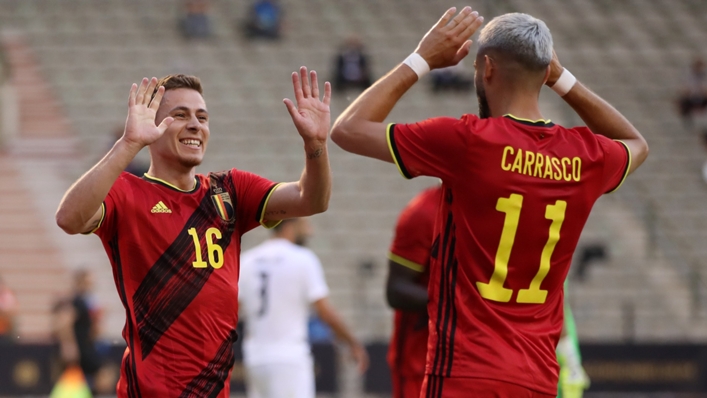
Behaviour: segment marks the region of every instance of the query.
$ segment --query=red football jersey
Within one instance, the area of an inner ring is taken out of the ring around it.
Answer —
[[[423,191],[410,201],[400,214],[396,226],[394,239],[390,248],[389,259],[397,263],[410,268],[420,273],[419,282],[422,286],[427,287],[429,276],[429,257],[433,239],[433,231],[435,220],[442,195],[442,187],[435,187]],[[394,374],[402,376],[424,376],[428,334],[428,318],[426,313],[395,310],[394,328],[388,351],[388,362]]]
[[[234,362],[233,344],[236,338],[240,243],[241,235],[262,223],[267,200],[277,184],[253,174],[233,169],[229,171],[196,176],[194,189],[183,191],[161,180],[147,176],[140,178],[123,172],[111,189],[103,205],[103,217],[95,233],[101,238],[112,265],[116,287],[126,311],[126,324],[123,330],[123,336],[128,346],[122,362],[121,376],[117,389],[118,397],[228,397],[231,370]]]
[[[428,313],[430,320],[426,373],[438,376],[480,378],[516,384],[541,393],[556,394],[559,369],[554,351],[563,326],[563,284],[580,234],[593,205],[602,194],[617,189],[627,174],[631,163],[627,145],[595,134],[585,127],[567,129],[547,121],[528,121],[509,116],[481,119],[474,115],[465,115],[460,119],[443,117],[412,124],[391,124],[388,129],[388,142],[395,161],[403,175],[408,178],[420,175],[438,176],[443,182],[444,196],[435,227],[435,238],[431,253]],[[430,391],[431,396],[444,396],[442,391]],[[443,384],[436,383],[428,388],[441,389]]]

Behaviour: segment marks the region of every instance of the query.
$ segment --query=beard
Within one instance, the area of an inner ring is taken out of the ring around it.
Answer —
[[[481,84],[476,84],[476,91],[479,108],[479,112],[478,114],[479,118],[483,119],[491,117],[491,114],[486,95],[485,90]]]

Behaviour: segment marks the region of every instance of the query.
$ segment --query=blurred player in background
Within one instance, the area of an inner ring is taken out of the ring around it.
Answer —
[[[561,336],[556,349],[558,362],[560,366],[558,393],[558,398],[582,398],[584,390],[588,389],[590,385],[590,381],[588,376],[582,366],[581,354],[579,348],[579,343],[574,318],[566,296],[565,295],[564,312],[564,324]],[[567,281],[563,287],[567,292]]]
[[[321,265],[316,255],[304,246],[311,233],[311,227],[307,218],[287,219],[274,228],[273,238],[244,253],[241,260],[241,272],[239,284],[239,299],[241,312],[246,322],[246,330],[243,345],[244,361],[247,372],[246,384],[248,398],[315,398],[314,366],[307,337],[307,325],[310,307],[314,309],[321,320],[330,326],[338,338],[348,345],[361,373],[368,367],[368,357],[365,349],[350,332],[331,305],[328,298],[329,292]]]
[[[388,257],[389,270],[386,291],[387,303],[395,309],[394,328],[388,351],[388,361],[391,371],[393,391],[393,398],[419,398],[422,384],[424,380],[428,333],[428,317],[427,312],[430,251],[433,247],[433,229],[437,212],[442,196],[442,190],[440,186],[424,190],[411,200],[398,217],[395,233]]]
[[[73,291],[71,296],[57,304],[54,314],[54,331],[58,341],[62,361],[65,366],[71,366],[78,365],[83,373],[90,389],[95,392],[94,381],[102,363],[96,344],[100,329],[100,321],[102,317],[102,310],[96,301],[93,291],[93,277],[91,273],[83,268],[74,272]]]
[[[309,215],[325,211],[330,197],[331,175],[327,152],[327,139],[330,122],[330,85],[326,82],[324,97],[320,101],[316,73],[303,67],[292,78],[297,106],[286,98],[285,104],[304,143],[305,169],[299,181],[277,184],[259,176],[235,169],[198,176],[194,170],[202,161],[209,139],[209,117],[199,79],[193,76],[171,75],[161,79],[145,79],[130,89],[128,114],[124,135],[101,161],[79,179],[65,194],[56,215],[57,224],[70,234],[95,232],[101,239],[112,264],[116,286],[127,315],[123,336],[128,345],[123,360],[118,390],[118,397],[229,396],[230,375],[234,360],[232,345],[236,338],[240,236],[259,225],[272,226],[282,219]],[[141,149],[149,145],[151,161],[149,172],[139,178],[123,171]]]
[[[442,178],[444,195],[436,221],[435,235],[440,247],[431,253],[429,300],[430,333],[423,397],[556,397],[559,371],[555,350],[563,327],[563,284],[582,229],[595,201],[603,194],[617,189],[626,176],[643,163],[649,150],[642,136],[617,110],[581,84],[553,56],[552,36],[545,23],[526,14],[506,14],[493,19],[481,32],[475,62],[475,85],[479,102],[479,115],[467,114],[459,118],[441,117],[410,124],[387,124],[382,123],[405,92],[427,71],[456,64],[468,54],[472,35],[484,20],[467,6],[457,15],[452,7],[424,37],[413,54],[367,90],[344,111],[333,126],[332,139],[346,151],[395,163],[406,178],[424,175]],[[550,85],[577,113],[588,126],[567,129],[544,119],[537,103],[542,85]]]

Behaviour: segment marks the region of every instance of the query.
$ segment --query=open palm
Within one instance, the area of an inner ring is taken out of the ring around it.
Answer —
[[[164,93],[164,87],[160,87],[152,99],[152,94],[157,84],[157,79],[154,77],[150,80],[144,77],[139,87],[135,84],[132,85],[130,92],[128,106],[129,106],[125,129],[125,139],[130,142],[143,146],[149,145],[159,139],[174,119],[170,117],[166,118],[161,122],[159,126],[155,124],[156,113]]]
[[[284,102],[301,137],[306,141],[326,141],[330,127],[330,114],[331,86],[329,82],[325,83],[324,95],[322,99],[319,98],[319,90],[316,71],[311,71],[308,76],[307,67],[300,67],[299,75],[296,71],[292,73],[292,81],[295,95],[296,105],[290,99],[285,99]]]

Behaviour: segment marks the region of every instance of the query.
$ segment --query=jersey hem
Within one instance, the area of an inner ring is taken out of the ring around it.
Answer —
[[[264,196],[259,206],[257,214],[258,220],[257,218],[258,223],[267,229],[271,229],[275,227],[280,224],[283,220],[267,221],[265,219],[265,212],[270,198],[272,194],[282,183],[277,183],[272,186]]]
[[[409,260],[401,256],[395,254],[389,251],[388,255],[388,259],[394,262],[412,270],[418,272],[424,272],[425,267],[419,264]]]
[[[557,395],[557,391],[545,390],[540,389],[532,387],[522,384],[503,379],[490,377],[461,376],[451,376],[437,375],[426,372],[426,376],[434,376],[443,378],[458,379],[470,379],[487,380],[509,384],[517,386],[535,392],[543,394],[553,395]]]
[[[604,193],[606,193],[606,194],[615,192],[616,191],[620,188],[628,176],[632,161],[632,155],[630,149],[627,144],[620,140],[614,140],[617,142],[621,143],[624,147],[627,153],[627,160],[624,172],[622,177],[620,181],[616,187]]]
[[[394,138],[394,128],[396,124],[392,123],[387,126],[386,131],[386,137],[389,150],[396,165],[400,173],[404,178],[412,180],[413,176],[409,174],[403,163],[397,148]]]
[[[104,220],[106,211],[105,208],[105,202],[102,202],[101,207],[102,214],[97,225],[93,230],[87,232],[81,233],[84,235],[89,235],[94,233],[101,227]]]

